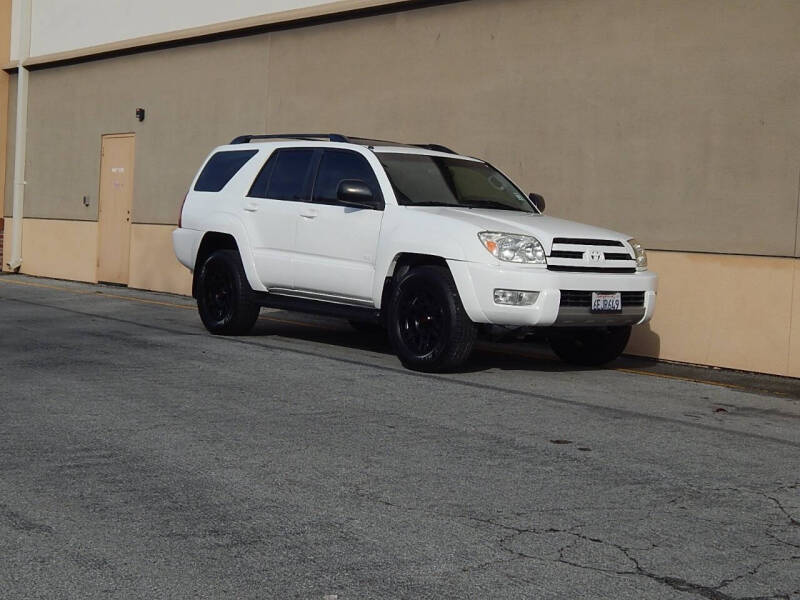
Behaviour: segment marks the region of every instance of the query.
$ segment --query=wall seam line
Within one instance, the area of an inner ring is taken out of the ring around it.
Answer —
[[[793,342],[794,334],[793,328],[795,300],[795,292],[797,281],[797,271],[798,273],[797,263],[793,264],[792,279],[792,284],[790,296],[790,305],[788,328],[788,343],[787,362],[785,371],[787,375],[791,376]],[[798,255],[798,245],[800,230],[800,168],[798,168],[798,186],[796,212],[796,219],[795,242],[794,253],[796,258]]]
[[[265,92],[264,105],[264,132],[265,134],[269,133],[270,94],[271,59],[272,51],[272,41],[274,33],[270,32],[267,36],[266,45],[266,70],[264,82],[265,86],[264,90]]]
[[[797,264],[794,264],[792,272],[792,282],[790,296],[790,305],[788,327],[788,347],[785,373],[789,376],[791,376],[793,337],[794,305],[796,282],[797,284]]]
[[[788,329],[789,334],[786,373],[791,376],[793,342],[794,334],[793,328],[795,299],[795,291],[797,283],[797,264],[796,262],[793,269],[792,284],[792,288],[790,298],[790,307]],[[800,239],[800,167],[798,170],[798,185],[796,215],[795,248],[795,256],[798,257],[798,242]]]

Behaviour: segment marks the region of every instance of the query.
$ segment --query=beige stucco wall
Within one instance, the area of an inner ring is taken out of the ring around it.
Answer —
[[[22,236],[23,272],[32,275],[91,282],[96,282],[98,229],[96,222],[35,219],[24,219]],[[7,237],[9,248],[11,242]]]
[[[23,265],[21,272],[32,275],[91,282],[97,282],[98,242],[98,230],[96,221],[52,220],[25,218],[23,222]],[[176,260],[172,248],[171,233],[175,226],[153,225],[132,225],[131,232],[129,286],[140,289],[170,292],[187,295],[191,294],[191,273]]]
[[[800,377],[800,264],[795,262],[794,278],[793,293],[792,291],[793,305],[792,318],[789,326],[790,332],[789,356],[788,361],[789,366],[787,374],[796,377]]]
[[[135,132],[137,147],[132,218],[137,223],[176,223],[178,210],[191,180],[211,148],[241,132],[264,129],[263,100],[266,87],[263,74],[266,49],[261,39],[249,38],[202,46],[194,46],[31,73],[30,86],[25,211],[27,217],[97,220],[101,135],[106,134]],[[146,108],[146,119],[141,124],[135,117],[136,107]],[[8,156],[8,167],[13,173],[13,155]],[[83,205],[83,195],[90,196],[89,208]]]
[[[191,294],[192,277],[190,271],[178,262],[173,251],[171,234],[175,226],[153,225],[139,225],[133,224],[131,231],[130,268],[129,286],[141,289],[170,292],[187,295]]]
[[[337,128],[381,137],[441,142],[464,152],[483,156],[510,173],[528,190],[545,195],[551,214],[634,233],[651,248],[794,256],[800,157],[800,1],[707,0],[699,1],[582,0],[494,0],[476,1],[377,18],[276,33],[271,38],[267,124],[270,130]]]
[[[525,188],[545,194],[551,214],[632,232],[650,248],[784,256],[796,255],[800,153],[800,5],[796,0],[675,2],[671,0],[564,0],[471,0],[459,3],[273,32],[244,38],[164,50],[32,72],[26,214],[43,218],[95,219],[96,202],[86,210],[80,200],[87,194],[96,201],[100,136],[104,133],[136,132],[137,142],[134,223],[174,223],[185,189],[208,150],[244,131],[327,130],[404,140],[440,142],[485,157],[514,176]],[[133,118],[137,106],[148,109],[144,124]]]
[[[655,316],[648,326],[635,329],[628,351],[634,354],[657,357],[664,359],[800,377],[800,270],[800,259],[666,252],[650,252],[649,256],[650,268],[659,274],[659,291]]]

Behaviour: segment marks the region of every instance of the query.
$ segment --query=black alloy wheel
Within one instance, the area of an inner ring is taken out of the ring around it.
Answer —
[[[444,303],[429,287],[425,286],[423,281],[413,280],[403,287],[398,298],[398,321],[400,335],[405,346],[417,356],[426,357],[440,350],[447,338],[447,325],[444,314],[445,310]]]
[[[198,274],[197,298],[198,310],[205,326],[212,334],[229,335],[241,335],[250,331],[258,316],[260,308],[252,299],[252,292],[247,281],[238,252],[231,250],[219,250],[212,253],[203,264]]]
[[[210,264],[207,270],[203,287],[203,291],[205,303],[208,308],[209,313],[215,321],[221,322],[231,318],[234,306],[233,299],[233,283],[232,278],[228,270],[218,262]]]
[[[466,361],[472,350],[478,330],[465,312],[450,272],[444,266],[426,265],[410,269],[399,277],[392,287],[388,304],[387,325],[389,339],[396,353],[406,367],[416,370],[434,372],[452,369]]]

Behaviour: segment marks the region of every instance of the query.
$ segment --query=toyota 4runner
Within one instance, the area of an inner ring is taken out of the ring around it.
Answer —
[[[262,306],[331,315],[349,319],[356,328],[381,326],[386,329],[391,345],[404,365],[416,370],[437,371],[455,368],[468,358],[480,329],[535,330],[544,336],[561,359],[583,365],[602,365],[623,353],[633,325],[650,320],[655,306],[657,275],[648,271],[645,250],[636,240],[616,232],[543,215],[544,201],[538,194],[525,195],[507,176],[483,160],[460,155],[438,144],[414,145],[347,137],[339,134],[243,135],[214,150],[200,169],[185,199],[173,241],[177,259],[194,273],[192,290],[203,324],[213,334],[240,335],[250,331]]]

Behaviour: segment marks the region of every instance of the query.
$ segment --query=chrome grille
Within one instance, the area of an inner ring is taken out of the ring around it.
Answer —
[[[614,240],[593,239],[581,238],[568,238],[558,237],[553,239],[553,244],[562,244],[592,246],[603,246],[624,247],[622,242]]]
[[[605,252],[604,254],[605,260],[630,260],[633,258],[630,254],[624,253],[613,253]]]
[[[623,242],[616,240],[581,238],[555,237],[553,241],[547,260],[548,270],[566,272],[619,273],[636,273],[636,262],[634,257],[625,247]]]

